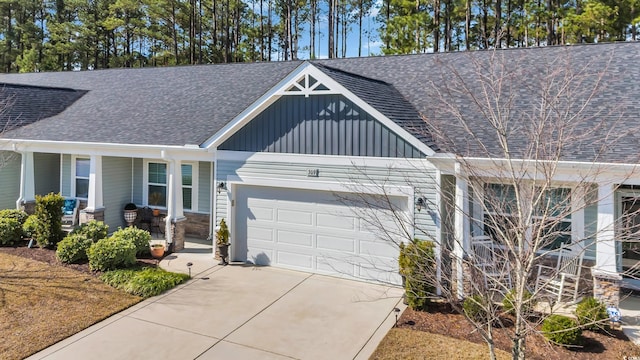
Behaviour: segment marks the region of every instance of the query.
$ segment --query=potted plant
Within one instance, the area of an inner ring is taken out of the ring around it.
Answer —
[[[216,229],[216,243],[219,253],[221,260],[219,264],[222,265],[228,265],[229,245],[230,247],[229,238],[230,234],[226,223],[223,217],[220,222],[219,226]]]
[[[137,215],[137,206],[133,203],[129,203],[125,205],[124,210],[124,218],[126,222],[128,227],[132,226],[136,219]]]
[[[165,248],[163,244],[159,243],[154,243],[150,245],[150,249],[152,257],[157,259],[161,258],[164,254]]]
[[[161,202],[163,197],[161,193],[159,192],[153,192],[149,195],[148,204],[152,206],[158,206]],[[154,207],[153,211],[153,215],[157,217],[159,214],[160,210]]]

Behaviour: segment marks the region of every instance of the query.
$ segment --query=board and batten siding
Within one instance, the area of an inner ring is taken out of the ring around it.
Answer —
[[[124,227],[126,224],[123,217],[123,210],[125,205],[131,201],[132,178],[131,173],[131,159],[119,157],[103,157],[102,162],[103,184],[103,198],[105,211],[104,214],[104,222],[109,226],[110,232],[116,231],[118,227]]]
[[[358,184],[380,186],[384,184],[392,186],[409,186],[415,188],[415,196],[424,196],[426,204],[436,204],[437,195],[436,174],[435,168],[426,161],[422,162],[423,165],[411,168],[390,168],[368,166],[364,175],[362,169],[357,169],[352,166],[328,165],[316,165],[310,166],[304,163],[288,163],[247,161],[243,162],[219,160],[218,164],[216,183],[220,181],[227,182],[227,176],[236,176],[275,179],[282,179],[282,187],[287,187],[289,183],[299,180],[309,181],[334,182],[344,184]],[[422,239],[435,239],[437,220],[433,217],[434,213],[427,208],[420,211],[414,210],[414,218],[416,231],[415,236]],[[216,225],[223,218],[228,218],[227,210],[228,202],[227,191],[218,194],[214,191],[216,198]],[[319,177],[307,177],[307,170],[311,167],[319,171]],[[354,193],[358,191],[357,185],[352,187]]]
[[[219,146],[220,150],[285,153],[382,157],[415,158],[425,157],[422,153],[343,95],[314,95],[309,97],[284,95]]]
[[[34,153],[34,188],[35,194],[44,195],[51,193],[58,193],[60,190],[60,154],[44,153]]]
[[[0,168],[0,209],[16,209],[16,202],[20,195],[21,158],[19,154],[7,151],[3,151],[0,155],[5,161]]]
[[[210,194],[211,190],[211,162],[199,162],[198,167],[199,172],[198,177],[198,195],[197,193],[198,205],[197,203],[199,213],[209,213],[211,209],[211,198]]]

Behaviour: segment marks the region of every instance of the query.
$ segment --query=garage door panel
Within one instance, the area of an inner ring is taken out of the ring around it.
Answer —
[[[305,254],[297,252],[287,251],[283,250],[279,250],[277,253],[277,263],[280,265],[289,267],[300,268],[308,270],[313,270],[313,256],[309,254]]]
[[[377,239],[375,240],[359,240],[360,253],[364,255],[374,256],[378,256],[390,258],[394,258],[398,255],[393,253],[396,247],[392,245],[390,241],[386,241]]]
[[[382,263],[378,263],[374,266],[369,262],[363,262],[357,267],[358,271],[356,277],[367,280],[376,280],[388,283],[400,284],[402,280],[398,273],[396,265]]]
[[[312,234],[300,232],[291,231],[283,230],[277,230],[277,239],[278,243],[289,245],[293,245],[307,247],[312,247],[313,243],[313,238]]]
[[[354,253],[355,251],[355,240],[352,238],[343,238],[335,236],[327,236],[318,234],[316,240],[317,244],[317,248],[323,250],[329,250],[345,252]]]
[[[341,214],[337,214],[319,213],[316,217],[316,226],[322,228],[330,229],[355,230],[357,221],[352,215],[348,216]]]
[[[340,274],[345,275],[351,277],[356,277],[356,268],[357,264],[353,262],[349,262],[344,260],[343,258],[337,259],[328,258],[324,257],[317,258],[317,269],[319,273],[330,274]]]
[[[250,212],[249,219],[261,221],[273,221],[274,219],[274,209],[260,206],[258,206],[252,205],[254,206],[249,205]]]
[[[272,228],[268,227],[260,227],[253,225],[255,226],[249,226],[247,230],[247,239],[250,244],[253,241],[261,241],[272,242],[274,241],[273,236],[273,232]]]
[[[266,248],[253,247],[252,249],[250,246],[247,256],[247,260],[256,265],[268,266],[273,264],[273,260],[274,258],[273,254],[273,250]]]
[[[303,225],[313,225],[313,213],[309,211],[281,209],[277,209],[277,221],[284,224]],[[278,204],[280,206],[282,205]]]

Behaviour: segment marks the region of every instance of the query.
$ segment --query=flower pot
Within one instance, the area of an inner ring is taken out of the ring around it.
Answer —
[[[158,209],[154,209],[152,210],[153,216],[155,216],[156,217],[160,215],[160,210]]]
[[[220,265],[227,265],[228,263],[229,249],[230,244],[225,244],[221,245],[217,245],[217,246],[221,260],[219,264]]]
[[[126,210],[125,208],[124,213],[124,218],[127,224],[127,226],[132,226],[136,219],[137,215],[137,211],[136,209],[130,210]]]
[[[157,259],[161,258],[164,254],[165,249],[164,246],[152,246],[150,250],[151,250],[151,253],[152,257]]]

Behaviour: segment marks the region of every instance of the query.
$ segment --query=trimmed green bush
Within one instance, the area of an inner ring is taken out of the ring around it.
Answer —
[[[581,340],[582,331],[577,322],[573,319],[565,316],[554,314],[545,319],[541,328],[543,335],[549,340],[560,345],[576,345],[580,344]]]
[[[435,287],[433,283],[433,279],[435,275],[435,258],[434,254],[433,243],[428,241],[422,241],[417,239],[408,244],[400,243],[399,267],[401,276],[403,275],[406,300],[408,305],[413,309],[422,310],[426,309],[429,302],[429,297],[435,293]]]
[[[34,237],[38,226],[38,217],[35,215],[30,215],[26,220],[23,225],[22,228],[22,236],[25,238],[30,238]]]
[[[17,220],[22,227],[29,215],[24,211],[15,209],[6,209],[4,210],[0,210],[0,218],[13,218]]]
[[[22,234],[22,227],[18,220],[10,217],[0,218],[0,245],[13,245],[21,240]]]
[[[475,321],[485,321],[487,316],[485,308],[483,304],[485,304],[484,300],[481,295],[476,294],[466,298],[463,303],[463,310],[467,317]]]
[[[125,269],[110,271],[103,274],[101,278],[105,283],[131,294],[143,297],[148,297],[158,295],[167,290],[172,288],[185,281],[190,277],[186,274],[172,273],[159,268],[155,268],[147,267],[148,268],[130,269]]]
[[[93,243],[92,239],[88,239],[84,234],[70,234],[57,244],[56,256],[61,262],[68,263],[76,263],[86,261],[88,260],[87,251]]]
[[[63,197],[59,194],[50,193],[50,194],[43,196],[36,195],[36,199],[35,214],[38,218],[35,234],[33,236],[40,247],[53,247],[62,239],[63,235],[61,217],[62,219],[62,209],[64,202]]]
[[[102,239],[107,238],[109,226],[103,222],[95,220],[91,220],[73,231],[72,234],[81,234],[93,241],[91,242],[96,242]]]
[[[124,228],[120,228],[112,234],[112,238],[124,239],[130,241],[135,245],[136,249],[136,255],[145,255],[150,253],[150,245],[151,235],[148,231],[140,229],[133,227],[128,227]]]
[[[514,313],[515,295],[515,289],[511,289],[506,295],[502,302],[503,310],[507,313]],[[525,289],[523,296],[523,300],[524,304],[522,309],[525,316],[528,314],[530,314],[535,304],[532,300],[532,296],[531,292]]]
[[[607,328],[608,326],[607,320],[609,319],[605,304],[592,297],[587,297],[578,303],[575,312],[579,324],[585,329],[594,331]]]
[[[136,248],[132,241],[116,237],[109,237],[111,238],[102,239],[92,245],[87,252],[90,269],[95,270],[104,271],[127,267],[136,264]]]

